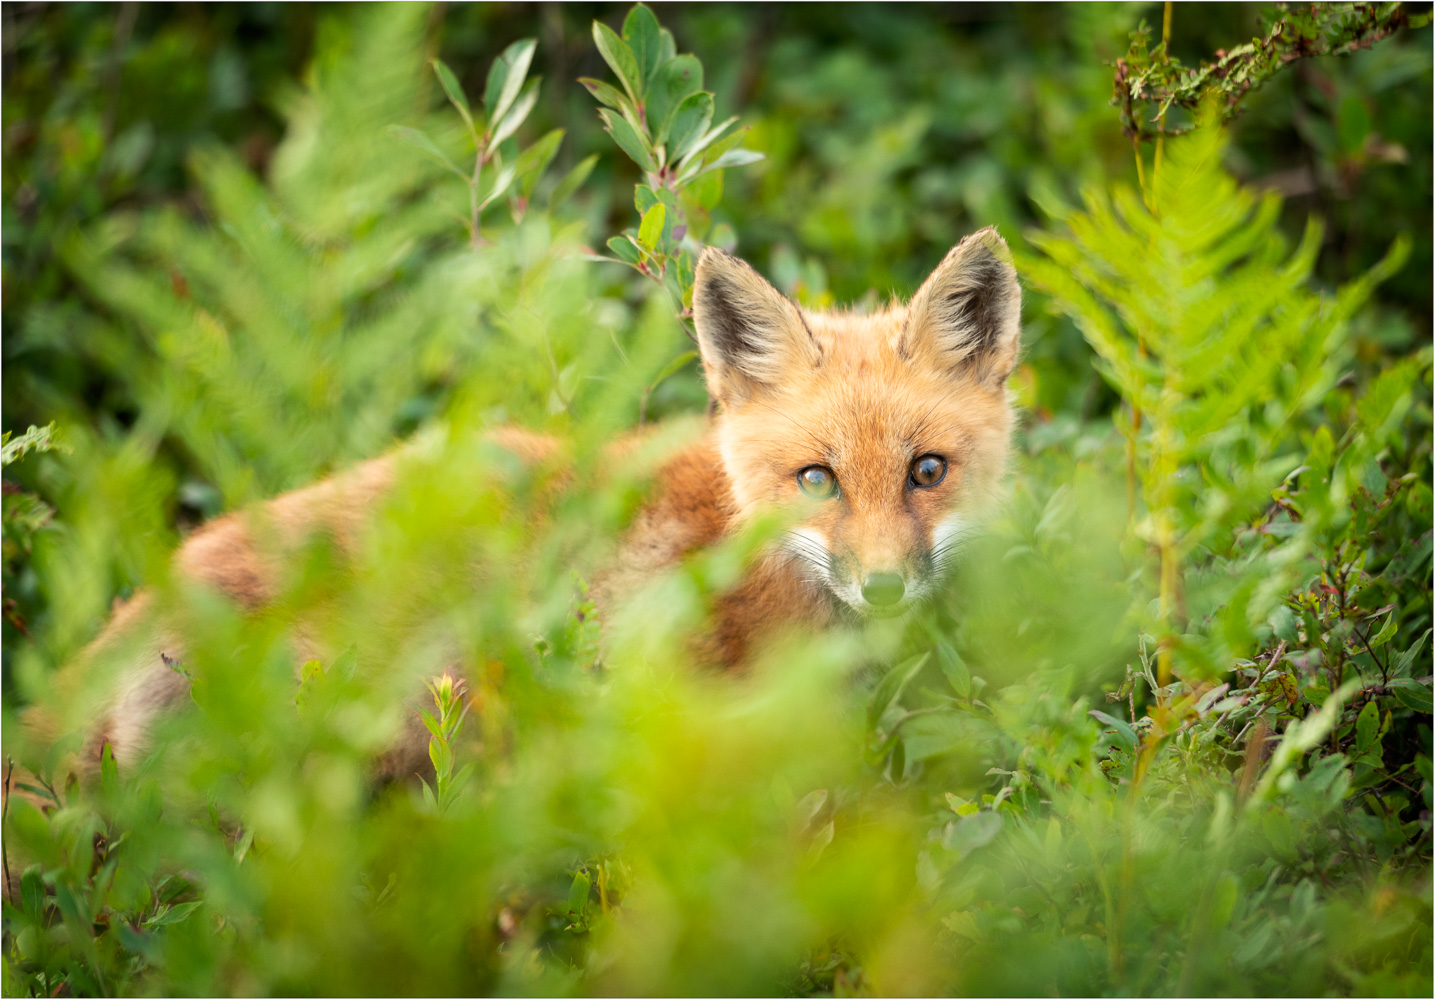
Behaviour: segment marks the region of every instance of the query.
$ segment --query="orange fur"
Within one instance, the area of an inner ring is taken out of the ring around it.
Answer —
[[[1004,467],[1012,414],[1003,387],[1016,353],[1019,291],[1000,237],[988,229],[957,246],[907,306],[896,304],[876,315],[804,313],[737,259],[710,249],[698,264],[695,316],[710,390],[721,408],[704,435],[661,467],[654,492],[593,589],[601,607],[609,607],[690,553],[731,535],[759,513],[775,507],[791,510],[798,524],[720,603],[701,654],[720,665],[739,666],[767,634],[794,625],[824,626],[838,617],[903,609],[932,590],[943,563],[943,552],[989,506]],[[193,534],[174,557],[179,573],[210,585],[249,611],[272,602],[280,584],[279,553],[317,531],[329,535],[341,551],[352,547],[365,519],[394,483],[395,461],[392,455],[268,502],[257,519],[246,511],[222,517]],[[157,622],[151,597],[143,593],[117,611],[81,661],[124,646],[130,666],[94,731],[81,769],[92,769],[106,740],[122,765],[146,752],[154,717],[186,695],[186,681],[163,661],[183,658],[183,638]],[[554,461],[556,443],[525,431],[502,428],[491,439],[533,465]],[[799,490],[798,472],[816,464],[834,473],[841,495],[813,501]],[[901,604],[881,609],[865,601],[863,586],[874,574],[900,577],[904,587]],[[382,769],[393,775],[422,764],[425,732],[416,725]],[[907,478],[914,459],[931,453],[947,461],[946,479],[916,488]],[[629,440],[614,444],[614,454],[625,454],[635,445]]]

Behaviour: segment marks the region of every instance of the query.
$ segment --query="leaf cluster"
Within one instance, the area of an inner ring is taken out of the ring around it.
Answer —
[[[1235,116],[1246,93],[1262,85],[1291,63],[1301,59],[1344,54],[1366,48],[1400,30],[1429,23],[1430,13],[1410,15],[1407,4],[1389,0],[1379,3],[1346,3],[1310,4],[1292,8],[1283,3],[1265,35],[1227,50],[1217,50],[1213,59],[1191,69],[1170,54],[1167,42],[1152,43],[1150,28],[1143,21],[1131,35],[1128,53],[1116,61],[1112,104],[1119,106],[1123,134],[1147,142],[1161,135],[1184,134],[1188,127],[1166,127],[1166,116],[1173,106],[1193,113],[1209,101],[1217,105],[1224,120]]]
[[[621,90],[594,78],[579,80],[604,107],[598,111],[604,127],[617,146],[642,169],[646,183],[637,185],[634,202],[641,220],[636,230],[606,241],[615,258],[662,284],[666,280],[686,316],[691,308],[694,256],[708,233],[711,212],[722,195],[722,170],[762,160],[762,154],[741,147],[744,131],[730,132],[737,115],[714,124],[714,93],[703,89],[703,65],[693,54],[678,55],[672,33],[661,27],[650,9],[641,3],[633,6],[625,19],[621,36],[599,20],[592,24],[595,44],[620,84]]]

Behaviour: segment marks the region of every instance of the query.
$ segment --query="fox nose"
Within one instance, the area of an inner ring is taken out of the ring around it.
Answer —
[[[863,596],[868,603],[878,607],[888,607],[896,604],[903,598],[905,586],[902,576],[894,573],[874,573],[868,577],[862,589]]]

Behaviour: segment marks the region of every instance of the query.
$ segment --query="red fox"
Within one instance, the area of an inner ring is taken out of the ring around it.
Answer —
[[[806,312],[773,288],[746,263],[718,249],[706,249],[695,272],[694,313],[700,353],[717,412],[705,434],[661,468],[653,498],[626,533],[614,562],[597,579],[594,591],[600,612],[691,552],[723,538],[766,509],[788,508],[798,521],[720,603],[703,655],[722,666],[740,666],[763,636],[783,627],[902,613],[933,592],[945,565],[991,505],[1006,463],[1013,414],[1005,386],[1019,350],[1020,290],[1006,245],[990,227],[955,246],[905,306],[896,304],[875,315]],[[124,643],[131,663],[82,754],[81,770],[93,770],[106,742],[121,768],[147,751],[155,716],[185,697],[188,681],[171,667],[184,656],[183,637],[159,623],[143,593],[116,614],[83,660]],[[278,571],[270,548],[257,543],[246,515],[227,515],[195,532],[175,555],[178,572],[211,586],[248,609],[260,609],[274,596]],[[393,480],[393,459],[388,457],[270,501],[264,511],[282,541],[296,542],[320,529],[344,546]],[[497,442],[531,461],[543,458],[554,445],[538,435],[509,430],[496,433]],[[385,771],[406,773],[425,759],[426,733],[416,725]]]

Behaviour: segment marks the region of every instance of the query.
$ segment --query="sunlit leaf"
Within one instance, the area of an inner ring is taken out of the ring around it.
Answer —
[[[622,84],[630,100],[636,105],[641,103],[641,73],[632,49],[617,33],[595,19],[592,29],[594,41],[604,59]]]
[[[558,151],[565,133],[563,129],[553,129],[521,153],[514,164],[516,176],[521,180],[521,193],[524,198],[530,197],[545,171]]]
[[[641,263],[643,256],[642,250],[627,236],[613,237],[606,241],[606,245],[611,249],[618,258],[624,262],[635,265]]]
[[[702,90],[703,74],[701,63],[692,55],[683,55],[672,58],[662,65],[649,86],[645,106],[647,122],[656,142],[660,144],[666,142],[673,113],[685,98]]]
[[[457,79],[447,65],[438,59],[432,59],[431,64],[445,92],[450,101],[458,111],[471,132],[474,131],[474,125],[468,101]]]
[[[622,37],[628,44],[633,55],[638,74],[636,91],[641,98],[646,93],[662,55],[659,24],[653,14],[645,5],[638,3],[631,8],[624,21]]]
[[[534,78],[527,83],[522,92],[499,122],[493,126],[488,148],[491,150],[495,148],[518,129],[531,111],[537,100],[541,78]]]
[[[664,204],[656,204],[646,211],[642,217],[638,237],[639,242],[647,249],[652,250],[657,248],[661,240],[666,212]]]
[[[549,203],[551,208],[556,208],[574,194],[583,184],[591,173],[598,160],[598,154],[591,154],[576,165],[561,179],[552,192]]]
[[[712,95],[706,92],[699,92],[684,98],[673,111],[667,130],[667,141],[669,148],[669,161],[676,161],[686,152],[689,146],[695,143],[705,135],[712,119],[714,105]]]
[[[489,128],[502,119],[518,96],[524,84],[537,44],[535,39],[523,39],[508,46],[491,66],[485,89],[484,100]]]
[[[645,171],[653,173],[657,169],[652,157],[652,152],[645,140],[631,124],[621,116],[606,109],[600,109],[599,113],[609,133],[621,149]]]
[[[388,131],[393,137],[426,153],[466,182],[470,180],[469,176],[448,158],[427,135],[416,129],[397,125],[389,125]]]

